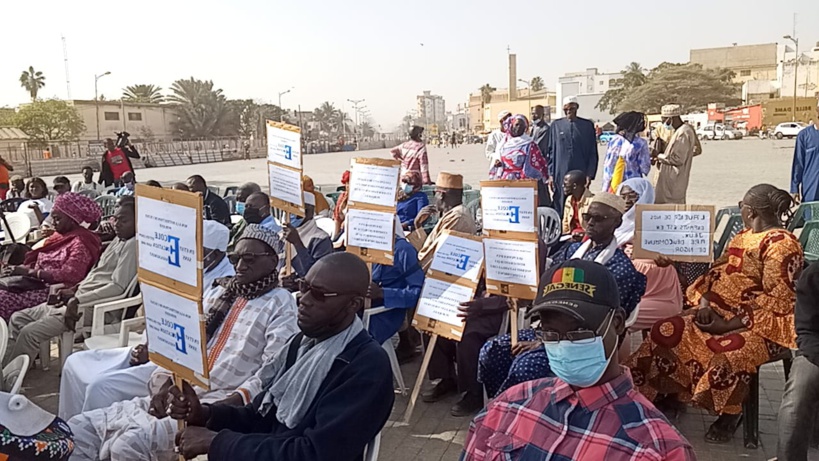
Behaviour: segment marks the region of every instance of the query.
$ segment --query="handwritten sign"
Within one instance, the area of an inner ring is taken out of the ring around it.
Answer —
[[[471,301],[475,293],[472,287],[449,283],[441,280],[430,278],[425,280],[417,308],[417,314],[453,326],[448,329],[459,338],[462,334],[462,320],[457,316],[459,304]]]
[[[270,197],[281,201],[295,205],[301,208],[303,208],[302,175],[301,171],[284,168],[274,163],[268,163],[269,182],[270,190]]]
[[[138,265],[139,269],[163,276],[172,280],[196,289],[198,285],[197,264],[200,259],[200,250],[197,246],[197,223],[201,223],[201,214],[194,208],[141,196],[137,196],[137,215]]]
[[[157,354],[170,360],[174,363],[183,366],[204,379],[206,366],[205,353],[206,345],[202,343],[202,339],[200,335],[200,303],[164,290],[146,283],[141,285],[141,289],[145,314],[149,353]]]
[[[713,206],[679,205],[636,205],[636,227],[633,252],[634,258],[651,259],[663,254],[673,260],[689,262],[713,262],[713,237],[715,225],[715,211]]]
[[[458,236],[446,230],[444,235],[441,239],[436,250],[430,269],[460,278],[465,278],[477,283],[480,279],[483,262],[483,245],[480,240]]]
[[[298,169],[302,169],[301,136],[297,126],[294,131],[291,125],[270,121],[267,122],[267,131],[268,161],[278,163],[293,168]]]
[[[355,159],[352,163],[349,202],[355,204],[360,203],[394,208],[396,200],[397,187],[400,169],[398,164],[387,166],[375,164],[359,163],[359,159]]]
[[[537,242],[529,241],[508,240],[492,238],[483,238],[486,269],[487,289],[490,293],[526,299],[534,299],[538,283],[538,249]]]
[[[481,181],[481,201],[483,225],[483,229],[490,231],[520,232],[533,233],[537,231],[536,194],[536,181]]]

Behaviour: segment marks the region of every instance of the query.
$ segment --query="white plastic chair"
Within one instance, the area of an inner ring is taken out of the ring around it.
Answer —
[[[5,390],[8,389],[9,394],[17,394],[22,386],[22,384],[29,368],[30,362],[28,355],[20,355],[3,368],[3,381],[0,385],[1,390]]]
[[[0,364],[5,356],[5,353],[7,348],[9,336],[9,332],[8,327],[4,319],[0,318]]]
[[[625,322],[625,326],[627,330],[629,328],[636,323],[639,314],[640,308],[640,304],[638,303],[634,310],[633,310],[627,318]]]
[[[557,242],[560,237],[562,229],[562,223],[557,211],[550,207],[537,207],[538,221],[538,234],[542,241],[548,246],[550,246]]]
[[[117,199],[114,195],[101,195],[95,198],[96,203],[102,208],[103,212],[103,217],[105,217],[113,215],[116,207],[116,203]]]
[[[364,452],[363,461],[377,461],[380,449],[381,433],[379,432],[369,444],[365,448]]]
[[[331,237],[335,231],[335,223],[332,218],[322,217],[316,217],[315,220],[317,226]]]
[[[23,212],[5,213],[5,223],[1,220],[4,237],[3,244],[17,243],[25,243],[31,230],[31,220],[29,216]],[[5,226],[7,222],[9,226]]]
[[[131,345],[134,346],[141,342],[142,336],[134,331],[142,327],[145,321],[144,317],[136,317],[132,319],[123,320],[120,325],[120,331],[116,333],[106,333],[106,326],[112,326],[105,324],[105,314],[111,312],[120,311],[124,314],[127,309],[138,306],[142,304],[142,299],[141,294],[133,297],[116,301],[95,305],[94,308],[92,321],[91,334],[84,342],[84,346],[86,350],[107,349],[127,346]]]
[[[402,395],[406,395],[407,390],[396,354],[391,340],[387,340],[382,346],[388,355],[393,375],[398,385],[399,391]],[[370,319],[372,316],[387,312],[389,309],[382,307],[365,309],[363,315],[363,322],[365,330],[368,330]]]

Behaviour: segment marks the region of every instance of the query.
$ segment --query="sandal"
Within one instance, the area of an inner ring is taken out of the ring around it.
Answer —
[[[723,415],[711,425],[704,437],[707,443],[718,444],[724,444],[731,441],[738,427],[742,424],[743,415]],[[724,416],[737,416],[735,420],[731,421],[730,419],[726,422],[725,420],[719,421]]]

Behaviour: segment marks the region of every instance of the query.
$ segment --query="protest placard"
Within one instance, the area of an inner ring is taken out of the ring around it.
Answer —
[[[368,263],[393,265],[394,240],[396,235],[395,221],[397,189],[400,162],[388,159],[368,158],[354,158],[351,163],[350,188],[345,223],[346,251],[355,254]]]
[[[278,209],[300,216],[305,214],[303,199],[303,159],[301,153],[301,140],[300,127],[268,120],[267,125],[268,149],[268,175],[271,206]]]
[[[636,207],[635,233],[633,241],[633,257],[637,259],[653,259],[660,255],[682,262],[712,262],[714,258],[713,249],[713,237],[715,226],[715,206],[683,205],[637,205]]]
[[[537,182],[533,180],[498,180],[494,181],[481,181],[481,207],[484,232],[492,236],[498,236],[502,235],[506,238],[518,238],[529,239],[536,236],[537,226]]]
[[[144,305],[150,360],[174,373],[177,384],[183,379],[207,388],[208,380],[205,333],[202,304],[202,273],[203,261],[202,242],[203,196],[195,193],[137,185],[135,190],[136,202],[136,228],[138,273]]]
[[[488,292],[509,297],[525,299],[534,299],[536,294],[539,280],[538,261],[538,245],[537,241],[499,239],[487,237],[483,239],[484,246],[486,270],[486,284]]]

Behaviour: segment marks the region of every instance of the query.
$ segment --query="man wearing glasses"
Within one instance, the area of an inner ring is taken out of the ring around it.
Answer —
[[[537,297],[528,315],[540,317],[537,339],[549,358],[555,377],[529,381],[511,388],[496,398],[472,421],[461,461],[508,458],[603,460],[613,461],[634,459],[695,460],[696,456],[690,444],[645,397],[636,390],[628,369],[620,366],[617,351],[626,331],[626,312],[620,307],[618,284],[609,269],[595,262],[582,260],[569,260],[552,268],[541,279]]]
[[[604,266],[611,273],[619,289],[619,305],[628,317],[634,311],[645,291],[647,277],[635,269],[629,257],[618,246],[613,232],[621,225],[626,203],[620,196],[604,192],[594,196],[586,212],[582,213],[582,217],[587,239],[567,246],[553,257],[553,264],[557,265],[565,261],[578,259],[595,262]],[[518,344],[512,349],[509,334],[498,336],[486,344],[481,352],[479,375],[490,398],[517,384],[550,376],[550,361],[533,329],[520,330]]]

